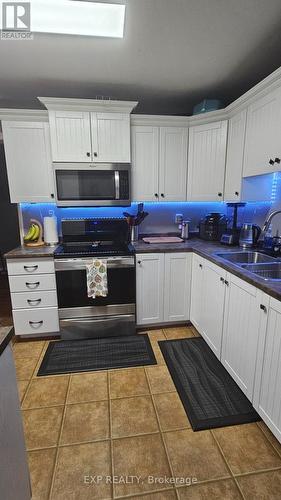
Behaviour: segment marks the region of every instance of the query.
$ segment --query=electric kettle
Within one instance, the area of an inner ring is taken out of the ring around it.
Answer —
[[[254,246],[256,244],[261,233],[261,228],[258,226],[254,224],[248,223],[244,223],[242,226],[240,234],[239,242],[239,246],[243,248],[250,248]]]

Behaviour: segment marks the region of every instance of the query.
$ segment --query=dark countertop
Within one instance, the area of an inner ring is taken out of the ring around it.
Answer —
[[[10,326],[6,327],[0,327],[0,356],[4,350],[11,340],[14,334],[14,329]]]
[[[252,285],[260,289],[269,295],[281,301],[281,282],[266,281],[240,267],[221,258],[216,255],[218,253],[223,253],[237,251],[241,251],[241,248],[232,246],[232,247],[225,246],[217,242],[208,242],[195,237],[181,243],[163,244],[147,244],[140,240],[134,243],[134,246],[136,253],[153,253],[184,252],[193,252],[207,259],[216,264]]]
[[[25,247],[27,246],[22,245],[10,251],[3,256],[7,259],[30,258],[37,258],[52,257],[55,249],[57,248],[57,245],[53,246],[30,247]]]
[[[240,247],[232,247],[224,246],[217,242],[210,242],[202,240],[196,237],[191,237],[191,239],[181,243],[148,244],[140,240],[133,244],[136,253],[153,253],[184,252],[194,252],[204,258],[209,260],[256,287],[262,290],[269,295],[281,301],[281,282],[267,282],[236,265],[217,257],[216,253],[223,253],[237,251],[241,251]],[[20,246],[4,255],[6,259],[52,257],[56,246],[48,246],[33,248]]]

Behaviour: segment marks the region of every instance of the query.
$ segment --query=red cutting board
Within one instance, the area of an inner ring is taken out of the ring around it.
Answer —
[[[145,243],[180,243],[184,241],[179,237],[145,237],[143,238],[142,238]]]

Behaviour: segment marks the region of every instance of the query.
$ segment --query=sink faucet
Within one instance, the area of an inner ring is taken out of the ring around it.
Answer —
[[[259,242],[260,242],[264,241],[264,237],[269,227],[272,220],[277,214],[281,213],[281,210],[277,210],[269,214],[269,215],[265,221],[262,229],[261,234],[259,238]]]

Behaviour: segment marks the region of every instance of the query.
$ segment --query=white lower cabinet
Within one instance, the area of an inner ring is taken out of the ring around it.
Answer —
[[[36,335],[59,332],[59,322],[57,298],[56,283],[54,268],[54,262],[52,258],[32,259],[7,260],[7,265],[11,296],[13,320],[16,335]]]
[[[137,266],[136,274],[137,284],[137,324],[141,325],[171,322],[184,321],[189,319],[190,286],[191,274],[191,263],[192,253],[155,253],[139,254],[136,256]]]
[[[136,289],[137,297],[137,324],[141,325],[157,323],[161,323],[163,320],[163,312],[164,308],[163,299],[164,277],[164,253],[149,253],[147,254],[140,254],[136,256],[137,265],[136,270],[136,279],[137,285]]]
[[[190,320],[194,325],[218,358],[220,358],[222,337],[225,291],[224,284],[226,273],[223,269],[209,261],[194,254],[193,257],[192,276],[191,299],[191,305]]]
[[[197,254],[193,254],[192,261],[192,269],[191,292],[190,319],[190,320],[200,333],[201,330],[203,310],[202,305],[203,279],[203,265],[206,259],[200,258]]]
[[[226,273],[223,269],[209,261],[205,260],[203,267],[203,282],[202,299],[201,334],[215,354],[220,360],[221,352],[223,323],[225,294],[225,281]]]
[[[184,321],[189,319],[190,305],[190,294],[191,272],[192,253],[173,253],[165,255],[165,274],[164,297],[164,322],[171,322]]]
[[[13,318],[15,331],[17,335],[24,335],[43,334],[52,332],[54,333],[59,332],[59,328],[58,311],[56,307],[51,307],[47,308],[30,309],[26,310],[26,309],[13,310]]]
[[[279,441],[281,442],[281,302],[273,298],[263,294],[261,306],[264,308],[261,313],[262,317],[260,321],[260,325],[258,339],[258,351],[253,405],[259,414]]]
[[[256,288],[248,283],[227,272],[224,318],[224,322],[222,348],[221,362],[247,397],[252,401],[253,395],[256,362],[258,342],[258,334],[260,318],[260,298],[261,292]]]

